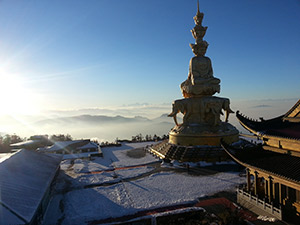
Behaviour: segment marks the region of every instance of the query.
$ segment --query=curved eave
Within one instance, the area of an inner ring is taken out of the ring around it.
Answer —
[[[238,117],[239,122],[242,126],[243,127],[247,130],[254,134],[258,136],[260,136],[260,133],[257,131],[253,129],[248,126],[246,126],[248,125],[240,120],[239,119]]]
[[[300,142],[300,139],[291,137],[276,135],[268,134],[267,132],[268,128],[262,129],[263,126],[264,128],[264,124],[268,124],[279,123],[283,124],[289,122],[282,122],[284,117],[285,116],[280,116],[273,119],[263,121],[263,122],[256,121],[252,119],[246,117],[239,113],[239,111],[237,111],[236,116],[240,124],[247,130],[257,136],[261,138],[275,139],[282,140],[290,141],[295,142]],[[258,128],[256,127],[260,127],[260,129]]]
[[[300,98],[295,105],[285,114],[285,118],[289,118],[294,111],[298,108],[300,107]]]
[[[270,175],[274,178],[275,178],[282,183],[288,183],[289,186],[295,188],[300,189],[300,182],[295,180],[267,170],[257,167],[247,163],[243,162],[233,155],[230,151],[229,146],[222,142],[221,145],[222,147],[225,151],[234,161],[243,166],[252,170],[257,171],[268,176]]]
[[[274,127],[278,126],[285,126],[283,121],[284,115],[272,119],[266,120],[258,121],[247,117],[239,113],[239,111],[237,111],[236,114],[236,116],[239,122],[245,129],[258,136],[263,136],[265,131]]]

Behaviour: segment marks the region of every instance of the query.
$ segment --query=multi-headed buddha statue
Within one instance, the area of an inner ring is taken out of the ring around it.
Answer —
[[[188,77],[180,86],[184,98],[173,101],[172,112],[168,115],[173,118],[176,125],[169,133],[169,143],[178,145],[195,146],[193,145],[201,146],[199,145],[219,146],[221,138],[225,140],[229,143],[236,141],[238,138],[238,130],[230,124],[228,122],[229,114],[234,112],[230,109],[230,100],[227,98],[217,97],[212,95],[220,92],[220,79],[214,77],[213,74],[212,64],[210,58],[205,55],[208,47],[208,43],[203,38],[205,35],[207,28],[202,26],[202,22],[204,14],[199,11],[199,2],[198,5],[198,10],[194,20],[196,25],[191,31],[193,36],[195,39],[195,44],[189,44],[195,56],[191,58],[189,65],[189,70]],[[183,113],[183,121],[180,125],[177,121],[177,113]],[[219,118],[225,111],[225,118],[224,122]]]
[[[213,77],[213,71],[212,66],[210,58],[205,56],[208,45],[207,41],[202,41],[196,44],[191,44],[192,49],[195,56],[190,60],[189,67],[189,71],[187,80],[182,83],[180,87],[183,95],[185,98],[192,97],[210,96],[216,93],[220,93],[220,79]]]
[[[187,80],[182,83],[180,87],[183,95],[185,98],[194,97],[210,96],[216,93],[216,92],[220,93],[220,79],[213,77],[213,71],[212,66],[210,58],[205,56],[208,47],[208,43],[202,39],[206,33],[207,27],[202,26],[203,13],[199,12],[199,7],[197,13],[194,19],[196,25],[191,31],[197,43],[190,45],[195,56],[190,60],[189,67],[189,72]]]

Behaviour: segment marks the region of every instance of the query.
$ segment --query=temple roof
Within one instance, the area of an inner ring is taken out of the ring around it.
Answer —
[[[298,100],[298,101],[284,116],[283,120],[286,121],[286,120],[292,122],[300,122],[300,100]]]
[[[300,99],[287,113],[281,116],[272,119],[266,120],[262,119],[259,121],[251,119],[241,114],[237,111],[236,115],[239,121],[243,127],[258,136],[267,136],[280,137],[284,138],[300,140]]]
[[[222,146],[227,153],[238,163],[246,167],[255,169],[258,171],[262,171],[271,175],[291,181],[294,183],[300,184],[300,158],[286,154],[282,154],[274,152],[264,150],[261,145],[255,145],[248,142],[249,141],[241,140],[233,145],[227,145],[226,143],[222,143]]]
[[[0,208],[1,212],[0,219],[0,224],[29,224],[32,220],[38,209],[57,172],[59,168],[62,157],[55,155],[49,155],[24,149],[17,152],[9,154],[0,155],[1,160],[0,165]]]
[[[284,116],[282,116],[272,119],[259,121],[248,118],[237,112],[236,116],[243,127],[258,136],[267,136],[280,137],[284,138],[300,140],[300,123],[288,122],[290,121],[283,120]]]

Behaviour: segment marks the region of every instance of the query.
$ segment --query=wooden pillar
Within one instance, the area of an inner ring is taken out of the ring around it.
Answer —
[[[276,198],[276,184],[273,180],[272,185],[272,191],[273,197],[272,197],[274,201]]]
[[[257,196],[258,194],[258,173],[256,170],[254,173],[254,195]]]
[[[250,173],[250,169],[248,168],[246,168],[246,172],[247,186],[247,192],[249,193],[251,189],[251,184],[250,175],[251,177]]]
[[[265,179],[265,183],[264,187],[265,185],[264,189],[265,193],[265,197],[269,196],[268,195],[268,181],[269,180]]]
[[[279,183],[279,188],[278,186],[279,192],[279,204],[282,204],[283,197],[282,194],[282,185],[283,184]]]
[[[269,188],[268,192],[269,196],[268,194],[270,204],[272,201],[273,203],[273,179],[270,175],[269,178],[269,186],[268,184]]]

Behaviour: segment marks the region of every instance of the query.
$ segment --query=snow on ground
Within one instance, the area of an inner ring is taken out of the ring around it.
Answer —
[[[190,202],[207,195],[211,195],[220,191],[234,189],[236,185],[242,183],[244,179],[233,173],[219,173],[215,175],[207,176],[193,176],[185,174],[180,174],[172,172],[160,172],[138,180],[120,183],[109,186],[77,190],[70,192],[66,195],[65,203],[66,215],[65,224],[73,224],[78,222],[79,224],[96,219],[103,219],[111,217],[118,217],[135,213],[142,210]]]
[[[79,159],[74,160],[74,173],[84,173],[111,169],[115,167],[122,167],[146,164],[154,162],[159,160],[148,153],[143,157],[139,158],[134,158],[127,156],[127,151],[138,148],[142,148],[148,145],[154,144],[158,142],[144,142],[140,143],[122,143],[122,146],[118,147],[105,147],[101,149],[103,153],[104,157],[98,157],[91,161],[87,158]],[[63,164],[68,164],[73,159],[68,159],[63,162]]]
[[[215,175],[207,176],[193,176],[186,174],[180,174],[172,172],[160,172],[162,173],[153,174],[143,179],[124,183],[131,199],[133,199],[133,207],[137,209],[144,209],[176,204],[195,200],[197,197],[201,197],[213,194],[223,190],[230,190],[236,188],[234,187],[245,180],[233,173],[219,173]]]
[[[131,168],[113,171],[110,171],[93,174],[81,174],[75,177],[72,178],[75,178],[71,181],[72,183],[72,187],[75,188],[82,187],[90,185],[99,185],[105,183],[115,183],[120,181],[124,179],[128,179],[140,176],[153,170],[155,168],[151,167],[143,166],[144,167],[136,168]]]
[[[69,166],[70,168],[71,165],[71,161],[69,160],[63,160],[60,165],[61,170],[67,170]]]
[[[56,221],[62,222],[63,225],[72,224],[85,224],[89,221],[122,216],[153,208],[179,204],[196,201],[200,197],[213,194],[225,190],[234,190],[236,186],[245,181],[244,178],[239,177],[237,173],[230,172],[224,172],[206,176],[200,175],[191,175],[184,171],[177,172],[179,165],[173,166],[160,166],[160,160],[145,152],[140,148],[154,143],[145,142],[147,143],[125,143],[118,147],[112,147],[102,148],[104,158],[99,157],[91,160],[87,158],[64,160],[61,165],[62,172],[59,175],[56,188],[57,192],[50,204],[49,209],[46,215],[44,224],[52,224]],[[138,153],[133,158],[129,151]],[[61,209],[59,214],[57,208]]]
[[[124,143],[119,147],[108,147],[102,148],[102,150],[104,157],[96,157],[91,160],[88,158],[68,159],[63,161],[61,164],[61,169],[66,171],[66,174],[70,176],[67,178],[71,183],[71,188],[76,188],[83,187],[87,185],[93,185],[107,183],[113,183],[118,182],[123,179],[133,178],[149,172],[155,168],[149,166],[145,166],[155,163],[159,163],[159,159],[155,158],[150,154],[145,152],[142,148],[156,142],[144,142],[142,143]],[[129,151],[138,151],[142,153],[143,157],[137,158],[128,157],[127,152]]]
[[[131,214],[137,211],[131,207],[131,203],[129,199],[122,183],[121,183],[110,186],[102,187],[92,188],[74,191],[67,193],[65,197],[65,219],[63,224],[67,225],[80,224],[84,224],[89,220],[106,218],[113,217],[117,217],[121,215]]]
[[[144,166],[146,167],[132,168],[124,169],[115,171],[115,174],[120,178],[124,180],[125,179],[133,178],[149,172],[154,170],[154,168],[150,166]]]

